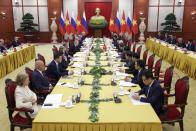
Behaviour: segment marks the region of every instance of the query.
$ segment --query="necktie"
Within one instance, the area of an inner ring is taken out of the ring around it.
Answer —
[[[150,90],[151,87],[148,88],[147,98],[148,98]]]

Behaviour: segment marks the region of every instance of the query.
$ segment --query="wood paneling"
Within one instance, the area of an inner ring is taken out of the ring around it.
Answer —
[[[116,14],[118,7],[119,0],[78,0],[78,14],[79,12],[81,16],[84,10],[84,3],[87,2],[112,2],[112,10],[114,13],[115,14]]]

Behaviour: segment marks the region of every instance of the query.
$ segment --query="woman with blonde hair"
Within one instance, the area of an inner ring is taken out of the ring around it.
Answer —
[[[29,115],[32,117],[30,118],[34,118],[38,112],[37,99],[37,97],[35,93],[30,90],[28,86],[29,84],[29,76],[25,73],[19,73],[16,78],[17,88],[16,86],[15,95],[16,108],[26,108],[33,109],[34,111],[33,113],[29,113]],[[24,112],[20,112],[20,116],[26,118],[26,116]]]

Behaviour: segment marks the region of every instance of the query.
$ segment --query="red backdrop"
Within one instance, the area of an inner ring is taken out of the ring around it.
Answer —
[[[90,18],[95,15],[95,10],[96,8],[100,8],[101,12],[100,15],[104,16],[108,22],[109,25],[110,15],[111,17],[112,6],[112,2],[85,2],[85,8],[86,18],[89,23]],[[108,29],[108,25],[103,31],[103,35],[108,36],[110,36],[110,33]],[[93,30],[89,28],[89,36],[92,36],[93,34]]]

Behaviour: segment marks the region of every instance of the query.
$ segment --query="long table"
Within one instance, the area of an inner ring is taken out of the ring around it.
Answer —
[[[64,107],[60,107],[55,109],[44,109],[42,108],[34,120],[33,123],[32,131],[162,131],[162,126],[160,121],[158,117],[150,104],[146,105],[134,105],[131,101],[128,95],[120,96],[121,100],[122,98],[122,103],[117,104],[113,101],[107,102],[100,102],[99,107],[99,122],[92,123],[88,118],[90,116],[89,107],[89,103],[80,103],[76,104],[73,108],[69,109]],[[78,89],[68,88],[57,84],[53,90],[51,94],[63,94],[62,103],[69,99],[71,95],[81,92],[82,95],[81,100],[89,100],[89,97],[92,90],[91,84],[93,80],[93,76],[88,74],[81,76],[85,84]],[[100,94],[100,98],[112,98],[115,91],[119,91],[119,86],[111,86],[112,75],[103,75],[100,80],[101,87]],[[85,69],[87,73],[92,68],[94,64],[95,56],[90,56],[87,63],[88,65]],[[59,83],[72,83],[77,82],[77,77],[72,76],[71,78],[61,78]],[[113,67],[106,66],[108,62],[107,57],[102,54],[101,59],[101,63],[106,70],[112,70]],[[125,90],[131,89],[132,91],[136,91],[140,89],[138,85],[137,87],[124,87],[124,91]],[[74,68],[69,67],[70,70]]]
[[[177,50],[174,49],[175,47],[171,45],[169,45],[164,42],[160,42],[157,40],[150,38],[146,40],[146,48],[154,53],[161,58],[165,60],[171,64],[172,64],[177,68],[187,74],[191,77],[195,79],[196,79],[196,54],[192,52],[188,51],[188,54],[185,54],[182,50],[178,48]]]
[[[17,51],[15,53],[13,50],[9,50],[6,56],[2,56],[1,54],[0,58],[0,78],[4,77],[4,76],[13,71],[19,67],[23,65],[34,58],[35,58],[35,46],[33,45],[23,45],[22,49],[21,47],[17,47]]]

